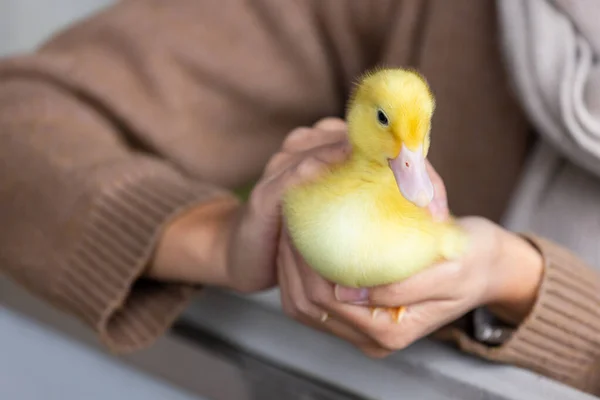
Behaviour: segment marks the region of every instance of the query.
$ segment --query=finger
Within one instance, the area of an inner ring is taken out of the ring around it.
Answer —
[[[383,349],[377,347],[370,338],[351,327],[334,318],[323,321],[322,317],[325,311],[311,303],[305,295],[301,278],[296,263],[295,259],[292,254],[291,247],[289,240],[286,234],[282,233],[282,238],[280,241],[281,257],[278,267],[281,280],[282,305],[288,314],[297,320],[320,331],[332,334],[351,343],[360,348],[364,348],[368,349],[375,354],[381,353]]]
[[[273,177],[292,165],[295,162],[297,162],[297,155],[291,153],[283,152],[283,151],[277,153],[271,157],[264,169],[262,177],[264,179],[268,179]]]
[[[391,351],[401,350],[459,317],[464,309],[458,302],[448,301],[430,301],[410,306],[400,323],[393,322],[388,312],[381,312],[374,318],[361,312],[343,312],[338,316],[356,328],[365,333],[380,346]]]
[[[407,308],[402,319],[399,323],[394,319],[392,314],[383,310],[376,314],[372,313],[371,308],[363,305],[349,306],[343,303],[334,303],[324,302],[322,307],[335,313],[337,319],[341,320],[368,336],[380,346],[390,351],[400,350],[460,316],[466,308],[462,300],[429,300],[424,302],[412,304]]]
[[[455,300],[462,292],[462,287],[465,282],[465,271],[462,263],[453,261],[451,262],[444,262],[430,267],[413,276],[412,276],[401,282],[387,285],[370,288],[368,291],[368,304],[372,306],[385,307],[392,307],[405,306],[433,300]]]
[[[282,229],[279,245],[279,250],[280,258],[278,262],[278,272],[281,276],[280,285],[281,291],[286,293],[290,300],[290,307],[289,309],[295,318],[299,317],[303,317],[312,321],[316,320],[320,321],[325,313],[325,311],[316,306],[309,301],[304,294],[304,290],[301,279],[299,275],[295,264],[295,260],[292,255],[288,239]]]
[[[301,127],[292,131],[285,140],[280,151],[271,158],[265,168],[265,176],[271,175],[275,171],[280,170],[284,165],[288,164],[295,154],[318,149],[320,147],[339,143],[341,147],[348,146],[345,130],[345,121],[335,118],[327,118],[318,122],[314,128]]]
[[[282,144],[282,150],[291,153],[297,153],[307,151],[320,146],[337,143],[347,143],[347,136],[345,130],[318,129],[305,127],[294,129],[287,137]]]
[[[278,179],[283,173],[292,173],[299,168],[306,167],[306,164],[317,163],[320,165],[317,172],[325,171],[331,166],[345,160],[350,153],[350,148],[344,143],[340,142],[336,142],[322,145],[300,153],[284,153],[275,155],[269,163],[267,168],[271,173],[269,179],[273,180]],[[291,169],[291,171],[286,170]]]
[[[447,191],[444,183],[441,177],[429,162],[427,160],[426,167],[434,189],[434,197],[428,207],[431,213],[436,220],[443,221],[449,217],[449,211],[447,201]]]
[[[343,161],[348,157],[349,151],[347,147],[339,144],[325,145],[309,153],[300,155],[284,169],[274,173],[268,177],[264,177],[256,186],[249,200],[250,204],[261,209],[277,211],[280,204],[283,193],[290,187],[306,182],[313,181],[330,169],[334,165]]]
[[[313,126],[318,129],[327,130],[337,131],[341,131],[345,132],[347,129],[347,124],[343,119],[330,117],[331,118],[326,118],[322,119]]]
[[[374,348],[383,348],[387,352],[403,348],[416,333],[399,331],[398,327],[402,326],[402,330],[407,328],[404,317],[401,324],[392,323],[392,318],[385,313],[380,313],[375,315],[365,306],[343,304],[335,301],[331,288],[324,284],[320,278],[308,269],[302,272],[305,287],[310,288],[307,294],[311,299],[311,301],[317,302],[319,306],[331,313],[338,320],[367,336],[371,341],[375,343]]]

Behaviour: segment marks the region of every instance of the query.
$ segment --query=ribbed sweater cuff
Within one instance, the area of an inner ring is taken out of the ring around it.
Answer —
[[[141,163],[137,168],[112,184],[102,188],[93,201],[78,244],[62,270],[56,288],[58,298],[64,307],[91,325],[100,335],[101,341],[116,353],[130,352],[148,345],[167,330],[192,297],[195,289],[190,285],[162,283],[142,278],[161,232],[168,221],[190,206],[211,200],[224,194],[216,189],[191,183],[175,172],[162,166]]]
[[[600,276],[578,258],[559,246],[534,235],[524,235],[541,253],[545,261],[545,271],[537,300],[530,314],[521,324],[506,343],[499,347],[488,347],[474,341],[462,332],[458,332],[457,338],[460,346],[465,351],[493,360],[512,364],[529,369],[569,385],[591,393],[596,393],[600,390],[599,371],[600,361]]]

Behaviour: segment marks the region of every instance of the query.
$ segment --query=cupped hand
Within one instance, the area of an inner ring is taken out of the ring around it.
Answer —
[[[326,119],[309,128],[299,128],[291,132],[285,140],[281,148],[268,162],[261,177],[254,187],[247,202],[243,204],[230,197],[220,198],[187,211],[169,224],[160,239],[154,256],[146,274],[156,279],[217,286],[247,293],[267,289],[277,284],[277,274],[276,261],[282,224],[281,207],[282,196],[286,189],[297,183],[313,179],[330,166],[346,159],[350,152],[343,121],[336,119]]]
[[[488,305],[492,311],[510,323],[517,324],[528,314],[535,300],[543,269],[541,255],[525,241],[483,218],[471,217],[458,220],[470,237],[470,248],[463,258],[435,265],[399,283],[366,289],[359,289],[339,287],[327,287],[316,277],[307,278],[314,282],[309,289],[314,304],[337,320],[349,325],[390,351],[403,349],[419,339],[457,319],[478,306]],[[391,307],[406,306],[406,311],[399,323],[394,322],[389,313],[378,313],[374,318],[368,307]]]
[[[352,318],[344,318],[346,312],[370,315],[365,307],[341,304],[335,299],[333,285],[325,280],[307,265],[291,243],[287,230],[283,227],[279,240],[277,260],[280,292],[283,309],[288,315],[302,323],[318,330],[328,332],[353,344],[369,355],[375,357],[386,356],[391,350],[365,327],[374,321],[365,318],[366,325],[358,323]],[[327,137],[345,140],[346,134],[346,125],[342,120],[328,119],[319,123],[313,128],[293,133],[288,140],[287,151],[298,155],[295,162],[302,162],[308,148],[318,145],[318,141],[307,141],[306,138]],[[429,208],[435,218],[442,220],[448,217],[448,211],[445,188],[441,178],[429,163],[426,164],[434,186],[435,197]],[[312,178],[328,168],[328,163],[320,162],[309,175],[297,175],[294,182],[302,182]]]
[[[263,175],[254,188],[247,203],[240,211],[238,221],[232,226],[227,255],[228,274],[231,281],[238,282],[236,289],[249,292],[265,289],[277,283],[276,261],[282,224],[281,205],[282,197],[286,189],[296,184],[314,179],[329,167],[346,159],[351,152],[344,130],[339,129],[341,121],[336,119],[324,119],[311,128],[306,127],[298,128],[291,132],[284,141],[279,152],[274,155],[266,165]]]
[[[310,268],[294,248],[284,227],[279,241],[277,262],[282,303],[285,312],[297,320],[316,329],[330,333],[353,344],[367,354],[374,357],[383,357],[406,346],[457,319],[475,307],[486,305],[499,316],[510,322],[517,324],[525,317],[531,308],[536,296],[543,269],[541,255],[523,239],[505,230],[484,218],[470,217],[456,220],[467,232],[470,239],[469,249],[463,257],[457,260],[437,264],[401,282],[368,289],[356,289],[339,287],[327,281]],[[426,163],[435,189],[434,199],[428,208],[436,219],[443,220],[449,216],[446,191],[443,181],[431,165]],[[391,314],[381,312],[374,315],[371,311],[373,307],[383,308],[405,306],[406,311],[399,324],[393,321]],[[345,125],[341,122],[325,126],[334,131],[345,132]]]

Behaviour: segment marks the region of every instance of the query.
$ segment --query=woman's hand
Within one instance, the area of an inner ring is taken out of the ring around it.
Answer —
[[[369,314],[366,308],[340,304],[334,297],[333,285],[323,279],[306,264],[293,246],[285,228],[279,239],[277,262],[282,305],[285,312],[290,316],[302,323],[318,330],[324,331],[348,341],[361,349],[366,353],[375,357],[381,357],[389,354],[390,350],[379,341],[377,336],[372,335],[361,326],[343,318],[334,318],[324,321],[322,317],[332,315],[332,304],[340,305],[343,309],[354,312]],[[426,164],[434,186],[435,196],[429,207],[430,212],[438,219],[442,220],[448,217],[448,211],[445,187],[442,180],[429,163]],[[346,124],[340,120],[329,120],[317,126],[319,129],[332,130],[327,134],[333,137],[346,138]],[[316,130],[313,134],[303,133],[308,136],[315,135],[324,135]],[[299,175],[298,179],[302,181],[311,177]],[[326,163],[322,163],[317,170],[328,167]],[[311,146],[307,141],[304,146]],[[373,322],[367,318],[368,323]]]
[[[469,232],[472,242],[471,250],[460,260],[436,265],[399,283],[367,289],[351,289],[332,285],[311,270],[289,246],[285,237],[281,246],[286,251],[282,256],[295,268],[280,268],[281,274],[296,274],[287,278],[287,300],[283,305],[299,320],[318,329],[329,331],[351,342],[369,355],[379,357],[404,348],[421,338],[457,319],[474,308],[483,305],[489,305],[491,310],[509,322],[517,324],[525,317],[533,305],[542,273],[542,260],[536,250],[523,240],[482,218],[467,218],[458,221]],[[380,312],[374,317],[368,307],[389,307],[406,306],[407,310],[400,322],[396,323],[388,313]],[[326,314],[331,318],[321,322],[320,317]],[[298,281],[302,282],[301,287],[293,283]]]
[[[352,343],[370,356],[381,357],[395,350],[401,349],[463,315],[475,307],[486,305],[501,318],[517,325],[529,311],[535,299],[542,272],[542,256],[523,239],[482,218],[465,218],[458,221],[471,237],[470,251],[460,260],[436,265],[400,283],[368,289],[352,289],[335,286],[320,276],[306,264],[292,245],[284,228],[280,238],[278,261],[282,302],[285,312],[297,320],[316,329],[331,333]],[[435,198],[428,208],[437,219],[443,220],[448,217],[446,191],[442,180],[428,162],[429,173],[435,188]],[[407,310],[400,324],[394,323],[388,313],[378,313],[374,319],[368,306],[377,307],[407,306]]]
[[[333,289],[333,295],[322,286],[314,285],[319,291],[312,294],[318,305],[338,319],[344,321],[375,340],[388,350],[400,350],[479,306],[488,305],[491,311],[508,322],[517,325],[530,311],[536,297],[543,270],[541,255],[524,240],[482,218],[466,218],[458,221],[471,236],[471,250],[460,260],[441,263],[399,283],[362,290],[339,287]],[[399,324],[394,323],[386,313],[379,313],[375,319],[364,306],[389,307],[406,306],[407,310]]]
[[[183,214],[168,226],[162,236],[148,273],[151,278],[224,287],[243,292],[254,292],[274,286],[277,282],[276,260],[281,230],[281,199],[284,192],[290,185],[315,178],[329,166],[345,159],[350,153],[344,122],[339,119],[324,119],[311,128],[298,128],[289,134],[278,153],[270,159],[261,178],[255,186],[246,205],[229,198],[216,200],[212,203],[199,206]]]

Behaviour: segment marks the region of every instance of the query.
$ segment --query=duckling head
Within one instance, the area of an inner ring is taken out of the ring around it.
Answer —
[[[418,72],[402,69],[383,69],[365,74],[357,84],[349,102],[347,113],[348,133],[355,157],[366,158],[369,162],[392,170],[399,190],[407,200],[421,207],[427,206],[433,198],[433,185],[427,172],[425,160],[429,151],[431,119],[435,108],[435,99],[425,79]]]

